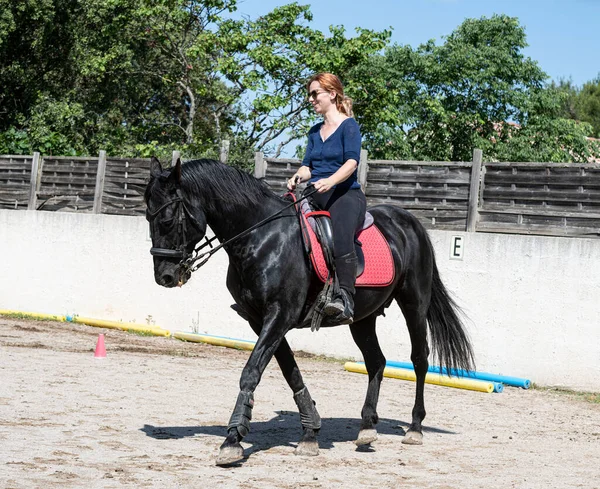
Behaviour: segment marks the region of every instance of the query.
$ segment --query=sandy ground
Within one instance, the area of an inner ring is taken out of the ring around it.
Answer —
[[[555,392],[506,388],[503,394],[487,394],[427,385],[424,446],[402,446],[401,439],[410,417],[414,395],[414,383],[384,378],[379,409],[379,439],[368,448],[358,449],[353,442],[359,430],[360,412],[366,389],[366,376],[345,372],[342,363],[297,355],[306,382],[323,419],[319,457],[299,457],[292,454],[302,431],[293,398],[276,365],[268,368],[256,393],[252,430],[243,443],[247,458],[236,467],[219,468],[214,464],[238,390],[238,380],[248,352],[70,324],[0,318],[0,488],[263,488],[514,488],[600,488],[600,405]],[[107,358],[95,360],[93,352],[99,332],[106,333]]]

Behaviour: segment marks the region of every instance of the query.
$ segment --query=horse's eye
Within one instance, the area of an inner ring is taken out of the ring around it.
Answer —
[[[162,219],[158,222],[159,228],[163,231],[167,231],[171,229],[173,224],[174,219],[175,221],[175,216],[170,218]]]

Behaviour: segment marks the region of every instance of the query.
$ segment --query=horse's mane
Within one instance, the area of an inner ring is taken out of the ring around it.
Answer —
[[[202,199],[204,207],[213,207],[217,204],[218,209],[233,211],[242,208],[252,208],[270,199],[281,199],[268,187],[266,183],[237,168],[226,165],[216,160],[203,159],[189,161],[182,165],[182,171],[181,175],[182,185],[192,196]]]

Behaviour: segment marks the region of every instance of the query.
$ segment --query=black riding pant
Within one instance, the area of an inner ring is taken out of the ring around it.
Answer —
[[[338,258],[354,251],[354,245],[355,235],[363,226],[366,209],[366,197],[360,188],[348,189],[338,187],[323,193],[315,193],[310,197],[319,209],[328,211],[330,212],[333,231],[334,245],[334,256]],[[307,190],[313,189],[310,185]]]

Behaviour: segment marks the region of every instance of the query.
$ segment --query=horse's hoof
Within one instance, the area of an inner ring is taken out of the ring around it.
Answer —
[[[377,440],[377,433],[376,429],[364,429],[359,432],[359,434],[357,439],[354,443],[358,446],[366,445],[371,443]]]
[[[244,458],[242,446],[238,444],[230,446],[222,447],[216,460],[216,465],[221,466],[230,465],[240,461]]]
[[[403,444],[414,445],[422,445],[423,443],[423,434],[415,431],[408,431],[404,437],[402,441]]]
[[[319,455],[319,449],[318,442],[314,441],[304,442],[304,441],[299,443],[294,452],[295,455],[306,456],[315,456]]]

